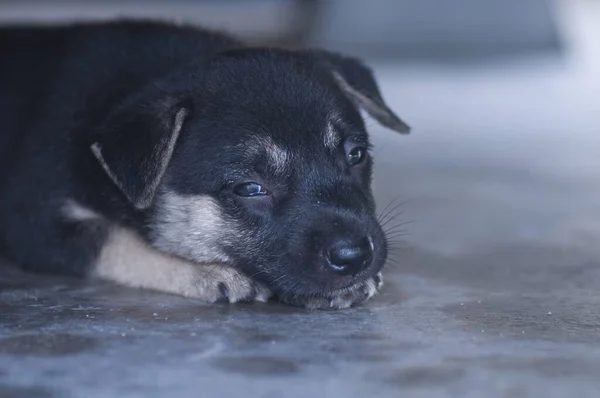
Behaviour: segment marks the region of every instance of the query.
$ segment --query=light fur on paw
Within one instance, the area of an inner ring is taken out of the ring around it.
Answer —
[[[267,288],[251,279],[235,269],[231,267],[219,265],[206,265],[198,267],[198,272],[195,279],[193,288],[188,291],[186,296],[201,299],[210,303],[221,302],[228,302],[230,303],[255,301],[266,302],[272,294]]]
[[[298,306],[302,306],[308,309],[344,309],[364,302],[377,294],[383,285],[383,277],[381,272],[363,283],[341,290],[332,292],[324,296],[310,297],[280,297],[281,301],[285,303]]]
[[[209,264],[193,263],[187,260],[166,254],[150,247],[135,234],[130,231],[120,229],[114,231],[109,237],[95,265],[92,275],[107,280],[131,287],[147,289],[199,299],[211,303],[215,302],[266,301],[272,294],[268,289],[254,281],[233,267],[221,263]]]

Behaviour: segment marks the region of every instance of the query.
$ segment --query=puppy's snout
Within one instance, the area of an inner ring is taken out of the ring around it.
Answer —
[[[337,239],[326,251],[326,257],[329,267],[338,274],[343,275],[355,275],[359,273],[370,265],[373,259],[373,245],[372,240],[368,237],[364,237],[354,241],[349,241],[345,239]]]

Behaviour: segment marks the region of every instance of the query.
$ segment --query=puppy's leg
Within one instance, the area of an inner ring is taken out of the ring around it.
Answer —
[[[184,296],[197,298],[208,302],[227,301],[232,303],[242,301],[266,301],[272,295],[268,290],[232,267],[221,264],[196,264],[180,258],[161,253],[144,242],[133,232],[118,228],[110,232],[105,244],[101,251],[94,268],[94,275],[101,278],[129,286],[150,289]]]

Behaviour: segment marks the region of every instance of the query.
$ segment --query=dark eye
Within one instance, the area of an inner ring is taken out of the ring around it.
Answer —
[[[267,195],[267,190],[261,185],[257,183],[252,182],[243,183],[238,185],[234,187],[234,194],[245,197],[249,197]]]
[[[357,164],[364,160],[364,159],[366,155],[366,149],[361,147],[353,147],[349,152],[347,156],[347,161],[350,166],[356,165]]]

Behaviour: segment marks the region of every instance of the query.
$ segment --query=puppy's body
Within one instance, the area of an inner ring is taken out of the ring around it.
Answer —
[[[266,300],[272,291],[287,302],[312,307],[345,307],[374,294],[381,281],[377,275],[385,258],[385,240],[373,216],[374,207],[369,187],[370,165],[350,176],[335,160],[348,144],[339,129],[365,130],[355,105],[360,104],[386,125],[401,131],[405,126],[384,106],[373,80],[361,78],[359,69],[344,72],[348,59],[332,57],[341,63],[338,72],[326,70],[330,60],[321,53],[305,54],[265,49],[245,50],[240,42],[224,35],[158,23],[118,22],[73,27],[0,30],[0,217],[0,249],[4,255],[27,270],[86,276],[95,275],[132,286],[150,288],[215,301]],[[353,275],[323,276],[322,260],[301,253],[322,250],[306,243],[315,241],[312,220],[301,221],[304,211],[321,203],[345,230],[356,230],[343,242],[369,236],[369,256]],[[362,148],[368,145],[364,133],[352,139]],[[330,188],[344,193],[341,199],[332,197]],[[342,95],[344,84],[356,93]],[[366,233],[353,222],[368,224]],[[324,163],[313,155],[332,158]]]
[[[6,255],[28,270],[72,274],[83,276],[92,273],[134,286],[140,286],[209,299],[220,297],[220,292],[207,292],[201,284],[202,274],[219,273],[216,265],[193,267],[178,258],[155,252],[134,232],[144,228],[143,222],[120,197],[119,192],[98,168],[97,163],[89,154],[93,128],[102,121],[119,101],[184,64],[238,44],[231,38],[202,31],[155,24],[156,23],[134,23],[56,28],[8,29],[0,33],[0,51],[8,55],[0,64],[2,139],[0,213],[2,248]]]

